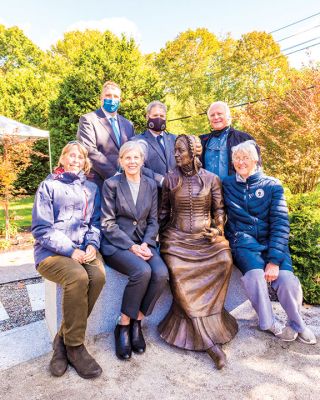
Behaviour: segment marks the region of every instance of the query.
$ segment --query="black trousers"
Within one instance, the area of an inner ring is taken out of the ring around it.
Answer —
[[[112,268],[128,276],[129,280],[124,291],[121,308],[121,312],[131,318],[136,319],[140,310],[146,316],[151,314],[156,302],[160,296],[165,286],[168,279],[168,271],[164,262],[155,249],[150,248],[153,255],[148,261],[145,261],[128,250],[119,249],[112,256],[104,256],[105,263]]]

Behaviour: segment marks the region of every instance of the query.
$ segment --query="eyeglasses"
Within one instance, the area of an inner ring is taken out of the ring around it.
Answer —
[[[250,157],[246,156],[244,157],[235,157],[233,160],[233,161],[238,163],[242,161],[243,162],[249,162],[251,160]]]

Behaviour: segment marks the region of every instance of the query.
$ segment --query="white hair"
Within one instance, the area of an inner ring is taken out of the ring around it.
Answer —
[[[232,154],[232,161],[234,161],[236,154],[240,152],[243,153],[247,154],[250,158],[252,160],[257,162],[259,159],[258,152],[256,146],[256,142],[253,140],[247,140],[231,148]]]
[[[133,150],[138,150],[143,160],[145,160],[147,151],[147,143],[143,140],[139,139],[139,140],[128,141],[124,143],[121,147],[119,151],[119,160],[123,158],[126,153]]]
[[[230,109],[226,102],[221,101],[217,101],[212,103],[211,103],[207,111],[207,115],[209,118],[209,114],[211,109],[212,108],[216,106],[222,106],[224,108],[228,123],[231,124],[231,119],[232,121]]]

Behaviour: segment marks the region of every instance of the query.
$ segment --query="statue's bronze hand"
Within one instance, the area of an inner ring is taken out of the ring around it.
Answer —
[[[204,236],[208,238],[211,242],[215,242],[216,238],[220,235],[220,230],[216,228],[208,228],[207,228],[205,233],[204,231]]]
[[[202,153],[202,147],[200,138],[196,136],[195,139],[195,155],[198,157],[200,157]]]

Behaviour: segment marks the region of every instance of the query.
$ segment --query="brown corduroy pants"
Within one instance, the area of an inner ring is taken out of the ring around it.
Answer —
[[[49,280],[61,285],[63,289],[62,308],[62,312],[63,316],[59,334],[64,339],[64,343],[69,346],[76,346],[81,345],[84,341],[87,324],[87,320],[100,293],[105,283],[105,270],[101,255],[97,251],[97,258],[89,263],[81,264],[71,258],[63,256],[49,256],[39,264],[38,271],[43,277]]]

